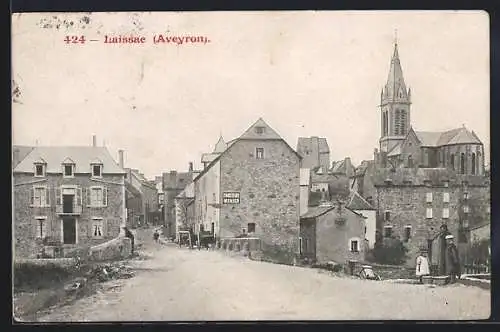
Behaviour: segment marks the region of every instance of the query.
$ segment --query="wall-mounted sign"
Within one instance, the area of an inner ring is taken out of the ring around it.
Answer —
[[[240,202],[240,193],[238,192],[224,192],[223,195],[223,204],[239,204]]]

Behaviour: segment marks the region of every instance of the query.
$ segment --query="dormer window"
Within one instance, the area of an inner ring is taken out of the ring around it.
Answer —
[[[45,177],[46,167],[45,169],[45,164],[40,163],[36,163],[35,166],[35,177]]]
[[[67,158],[63,161],[62,166],[63,177],[74,177],[75,164],[71,159]]]
[[[92,176],[95,177],[102,177],[102,165],[100,164],[93,164],[92,167]]]
[[[102,161],[96,158],[97,159],[92,160],[91,163],[91,177],[102,177],[102,170],[103,166]]]

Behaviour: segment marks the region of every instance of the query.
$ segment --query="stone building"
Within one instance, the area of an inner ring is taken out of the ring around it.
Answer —
[[[407,265],[414,265],[417,252],[421,246],[426,246],[432,251],[434,241],[442,241],[438,238],[442,225],[446,225],[447,229],[457,240],[459,248],[470,241],[470,229],[490,221],[489,211],[489,179],[479,176],[470,176],[453,173],[446,169],[403,168],[394,170],[379,170],[374,181],[377,193],[375,202],[375,206],[378,212],[378,228],[383,237],[398,236],[409,250]],[[430,252],[431,259],[438,257],[438,253]]]
[[[446,168],[461,174],[484,175],[484,169],[485,165],[483,144],[474,131],[469,131],[465,126],[441,132],[418,131],[413,128],[411,120],[411,90],[406,88],[399,56],[397,43],[396,43],[391,61],[388,79],[382,90],[380,102],[381,116],[381,122],[380,153],[376,158],[382,167],[401,167]]]
[[[131,227],[136,227],[142,225],[158,224],[160,219],[158,201],[158,194],[156,184],[146,179],[143,174],[136,169],[125,168],[126,174],[126,195],[127,217]]]
[[[310,259],[318,263],[323,264],[332,261],[339,263],[344,263],[349,260],[364,262],[367,245],[365,238],[365,218],[361,215],[345,207],[347,202],[339,200],[335,202],[324,202],[318,206],[309,208],[307,212],[300,217],[300,229],[301,257]]]
[[[168,173],[162,173],[164,198],[164,207],[163,209],[164,215],[163,219],[165,228],[165,234],[167,237],[174,238],[176,234],[176,213],[175,200],[176,196],[180,194],[188,184],[192,182],[194,174],[198,174],[193,171],[193,164],[190,162],[188,172],[178,172],[173,170]]]
[[[298,253],[300,184],[299,179],[300,156],[261,118],[239,137],[229,142],[225,150],[209,163],[195,179],[194,186],[196,231],[202,229],[206,231],[211,230],[217,239],[230,238],[246,233],[251,233],[260,238],[264,250],[275,248],[285,252]]]
[[[351,191],[349,198],[347,202],[346,207],[354,212],[364,217],[365,219],[365,225],[364,238],[367,242],[368,249],[373,249],[376,241],[376,233],[377,227],[376,220],[376,209],[358,193],[355,191]]]
[[[94,146],[66,147],[35,147],[18,164],[13,171],[13,228],[14,256],[26,258],[34,257],[45,247],[62,247],[66,252],[76,248],[89,246],[101,243],[118,236],[122,227],[126,225],[125,194],[125,172],[112,157],[106,148],[96,146],[94,137]]]
[[[329,169],[330,165],[330,152],[328,144],[326,138],[321,138],[316,136],[308,137],[298,137],[297,151],[302,158],[301,164],[301,168],[316,169],[322,167],[325,171]]]
[[[175,227],[176,236],[180,230],[194,230],[195,221],[194,218],[194,182],[191,182],[175,198],[175,210],[176,208],[175,216],[176,220]]]

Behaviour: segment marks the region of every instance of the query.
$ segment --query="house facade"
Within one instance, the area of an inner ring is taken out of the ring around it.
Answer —
[[[330,165],[330,150],[326,138],[314,136],[310,137],[298,137],[297,151],[302,158],[301,163],[301,167],[304,168],[314,169],[322,167],[325,170],[329,169]]]
[[[327,202],[315,207],[310,207],[308,211],[301,216],[300,227],[301,256],[312,260],[320,264],[324,264],[330,261],[340,263],[344,263],[350,260],[364,261],[366,249],[365,232],[365,218],[361,215],[345,207],[347,202],[343,201]]]
[[[160,219],[158,201],[158,194],[156,184],[146,179],[143,174],[136,169],[125,168],[126,174],[125,178],[126,184],[126,204],[129,224],[133,227],[137,227],[141,225],[145,225],[158,224]]]
[[[229,142],[226,147],[194,180],[194,203],[196,230],[211,230],[217,239],[237,237],[245,232],[261,238],[263,247],[275,247],[288,252],[298,253],[300,193],[300,156],[262,119],[260,119],[238,138]]]
[[[13,244],[15,257],[34,258],[45,245],[61,246],[66,250],[98,244],[118,236],[122,226],[126,226],[125,193],[125,172],[112,157],[106,148],[94,146],[84,147],[36,147],[13,169]]]
[[[172,238],[176,237],[176,206],[175,199],[193,179],[194,174],[198,174],[193,171],[192,163],[190,163],[188,172],[178,172],[174,170],[162,174],[162,182],[164,197],[163,217],[165,230],[164,231],[166,236]]]
[[[376,205],[379,230],[383,237],[399,237],[408,249],[407,265],[415,265],[415,258],[421,245],[427,247],[432,251],[434,241],[443,241],[439,238],[441,228],[444,224],[449,232],[456,237],[460,253],[460,247],[470,242],[470,230],[477,225],[489,222],[490,187],[489,180],[481,176],[472,177],[451,173],[446,169],[398,169],[394,171],[388,170],[378,172],[375,182],[377,193]],[[430,256],[438,257],[439,253],[434,249]]]

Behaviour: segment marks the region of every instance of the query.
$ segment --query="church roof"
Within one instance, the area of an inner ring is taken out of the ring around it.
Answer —
[[[418,139],[421,143],[423,147],[435,147],[458,144],[482,144],[482,143],[475,133],[470,131],[464,126],[464,127],[454,129],[442,132],[415,131]]]

